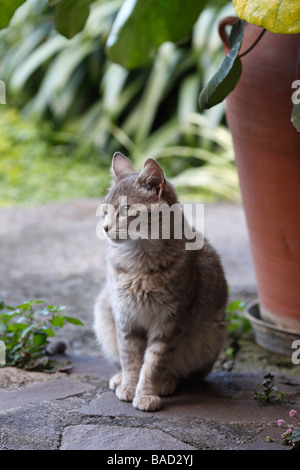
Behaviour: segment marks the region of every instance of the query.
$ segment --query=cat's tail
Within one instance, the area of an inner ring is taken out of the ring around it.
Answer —
[[[120,363],[119,351],[117,339],[115,323],[109,299],[108,290],[106,284],[97,299],[94,308],[94,320],[93,329],[95,333],[97,339],[106,358],[115,363],[118,364]]]

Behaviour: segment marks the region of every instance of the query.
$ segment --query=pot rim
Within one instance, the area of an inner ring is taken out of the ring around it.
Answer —
[[[258,298],[246,304],[246,309],[245,316],[250,322],[256,324],[257,326],[276,331],[277,332],[281,332],[285,334],[290,335],[294,337],[296,336],[300,338],[300,334],[296,331],[286,328],[278,326],[269,322],[266,322],[255,316],[251,313],[251,309],[256,306],[259,307],[260,303]]]

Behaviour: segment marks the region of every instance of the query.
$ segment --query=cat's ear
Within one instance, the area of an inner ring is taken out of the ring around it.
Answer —
[[[116,152],[113,156],[111,171],[114,178],[117,178],[122,175],[125,174],[134,172],[134,170],[131,163],[129,159],[121,153],[120,152]]]
[[[138,179],[140,183],[144,185],[151,190],[155,190],[159,198],[160,198],[163,190],[165,181],[165,177],[163,171],[157,162],[153,158],[148,158],[145,162],[142,170],[140,174]]]

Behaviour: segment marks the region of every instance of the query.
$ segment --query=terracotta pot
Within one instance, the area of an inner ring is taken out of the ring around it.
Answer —
[[[226,114],[228,125],[232,133],[243,204],[248,226],[252,253],[255,267],[262,318],[267,319],[281,326],[300,331],[300,134],[291,123],[293,82],[300,77],[300,34],[290,35],[273,34],[267,31],[252,51],[242,58],[243,70],[241,78],[235,90],[230,93],[226,101]],[[261,32],[262,28],[245,23],[245,33],[241,53],[248,49]],[[219,31],[227,54],[229,48],[225,25],[232,25],[237,18],[229,17],[220,22]]]

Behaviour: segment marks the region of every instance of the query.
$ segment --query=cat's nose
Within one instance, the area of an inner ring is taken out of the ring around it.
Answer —
[[[104,225],[103,228],[105,232],[108,232],[108,225]]]

